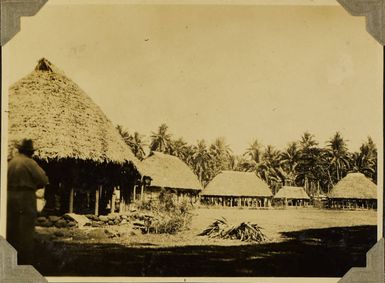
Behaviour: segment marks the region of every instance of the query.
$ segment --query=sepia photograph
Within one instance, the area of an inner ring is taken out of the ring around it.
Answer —
[[[18,265],[31,265],[45,277],[174,277],[180,278],[201,277],[304,277],[341,278],[353,267],[366,267],[366,254],[382,236],[383,157],[383,46],[365,30],[365,17],[353,17],[339,3],[305,5],[167,4],[96,1],[52,1],[47,2],[33,17],[21,17],[21,29],[2,49],[2,117],[5,124],[2,128],[1,232],[16,252]]]

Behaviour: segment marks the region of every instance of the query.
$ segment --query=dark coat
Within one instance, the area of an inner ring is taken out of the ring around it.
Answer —
[[[43,169],[32,159],[20,153],[12,159],[8,165],[8,182],[7,221],[7,239],[18,252],[19,264],[31,263],[33,248],[33,238],[35,223],[37,215],[36,204],[36,190],[43,187],[48,184],[48,179]]]
[[[11,191],[27,191],[25,190],[35,191],[38,189],[43,187],[48,184],[48,179],[44,171],[33,159],[26,156],[22,154],[18,154],[8,164],[8,190]]]

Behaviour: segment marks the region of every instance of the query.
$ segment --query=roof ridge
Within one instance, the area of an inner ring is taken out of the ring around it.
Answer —
[[[63,75],[65,75],[65,73],[61,70],[58,68],[47,59],[44,57],[42,57],[38,62],[35,68],[35,71],[49,72],[58,74]]]

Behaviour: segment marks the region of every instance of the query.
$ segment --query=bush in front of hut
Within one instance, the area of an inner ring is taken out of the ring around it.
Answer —
[[[144,233],[167,234],[174,234],[183,230],[188,230],[191,222],[192,216],[191,212],[192,206],[186,201],[177,202],[169,191],[161,190],[158,200],[147,200],[138,203],[138,211],[129,216],[134,220],[133,225],[134,229],[140,229]]]

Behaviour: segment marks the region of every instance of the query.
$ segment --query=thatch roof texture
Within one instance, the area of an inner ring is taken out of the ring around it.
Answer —
[[[30,138],[38,149],[35,153],[37,157],[43,160],[69,158],[99,162],[125,163],[130,160],[136,167],[140,166],[140,162],[125,143],[113,125],[103,112],[80,87],[46,59],[42,58],[38,63],[34,71],[11,86],[9,90],[9,153],[13,151],[14,147],[21,139]]]
[[[201,195],[205,196],[225,196],[248,197],[271,197],[272,195],[271,191],[268,186],[264,181],[257,177],[255,173],[246,172],[228,171],[223,171],[214,178],[207,186],[203,191]]]
[[[368,178],[364,174],[360,173],[349,173],[335,185],[329,194],[328,197],[332,199],[377,199],[377,186]]]
[[[153,187],[160,187],[185,190],[202,190],[202,186],[197,177],[189,167],[181,160],[177,157],[165,154],[158,152],[152,152],[154,153],[142,161],[142,166],[143,174],[152,178],[151,185]]]
[[[294,199],[305,200],[309,200],[310,198],[306,192],[305,192],[304,188],[300,187],[286,186],[284,186],[275,194],[274,199]]]

